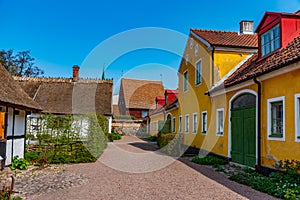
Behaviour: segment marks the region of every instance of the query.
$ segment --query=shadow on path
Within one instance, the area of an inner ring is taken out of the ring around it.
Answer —
[[[201,165],[194,163],[187,158],[182,157],[177,159],[179,161],[207,177],[213,180],[235,192],[249,199],[254,200],[276,200],[277,198],[253,189],[251,187],[244,185],[238,183],[230,180],[222,174],[207,166]],[[146,141],[147,142],[138,142],[128,143],[131,145],[138,148],[142,149],[146,151],[155,151],[159,150],[157,144]]]
[[[139,148],[146,151],[157,151],[159,149],[156,144],[154,144],[150,142],[132,142],[134,143],[129,143],[129,145]]]

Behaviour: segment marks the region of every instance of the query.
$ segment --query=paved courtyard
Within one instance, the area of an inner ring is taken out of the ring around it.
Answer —
[[[49,199],[134,199],[231,199],[274,199],[274,198],[262,193],[255,191],[248,187],[230,181],[220,174],[205,166],[195,165],[186,159],[177,160],[157,153],[154,146],[137,138],[129,136],[125,136],[122,140],[109,143],[108,147],[98,161],[94,163],[67,165],[64,172],[71,173],[84,178],[80,185],[64,189],[49,190],[36,195],[29,196],[29,199],[41,199],[45,200]],[[203,172],[210,175],[208,177],[202,174]]]

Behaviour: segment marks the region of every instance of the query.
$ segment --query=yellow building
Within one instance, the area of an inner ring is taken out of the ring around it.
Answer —
[[[178,100],[180,106],[178,110],[180,120],[178,120],[179,126],[184,137],[184,145],[191,146],[200,149],[205,152],[211,152],[226,157],[228,156],[227,137],[225,133],[226,125],[224,121],[226,117],[225,109],[226,101],[226,95],[221,96],[224,98],[212,99],[207,92],[213,87],[223,81],[252,56],[257,50],[257,38],[256,34],[245,34],[246,30],[245,27],[253,29],[253,22],[249,21],[241,21],[241,33],[233,32],[200,30],[191,28],[189,37],[179,69],[179,89]]]
[[[226,114],[224,122],[224,132],[227,136],[228,151],[227,156],[234,162],[250,166],[256,166],[260,169],[268,167],[271,168],[278,164],[280,160],[291,159],[300,160],[300,139],[300,112],[299,108],[300,100],[300,58],[299,51],[300,45],[299,28],[300,16],[292,13],[275,13],[267,12],[262,19],[257,29],[259,49],[258,53],[254,55],[218,86],[211,88],[209,92],[213,101],[217,102],[225,96],[227,100],[225,107]]]

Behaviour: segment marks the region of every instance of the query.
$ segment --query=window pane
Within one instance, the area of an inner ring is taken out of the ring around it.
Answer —
[[[202,70],[202,61],[199,61],[196,66],[196,84],[200,84],[201,82],[202,76],[201,78],[202,74],[201,76]]]
[[[283,105],[282,101],[278,102],[271,103],[271,130],[272,134],[283,134]]]
[[[187,70],[184,74],[184,91],[187,91],[188,87],[188,74]]]
[[[207,123],[207,113],[203,112],[205,113],[202,113],[202,133],[206,133],[207,129],[206,131]]]

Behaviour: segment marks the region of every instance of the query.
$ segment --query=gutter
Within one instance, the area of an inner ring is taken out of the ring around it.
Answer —
[[[257,142],[257,151],[258,157],[256,169],[259,172],[261,172],[261,82],[259,82],[254,76],[253,80],[256,85],[257,83],[258,89],[257,94],[258,92],[257,103],[258,101],[257,110]]]
[[[215,66],[214,60],[215,46],[212,46],[212,72],[211,70],[212,76],[212,86],[214,86],[214,66],[215,68],[214,64]]]

